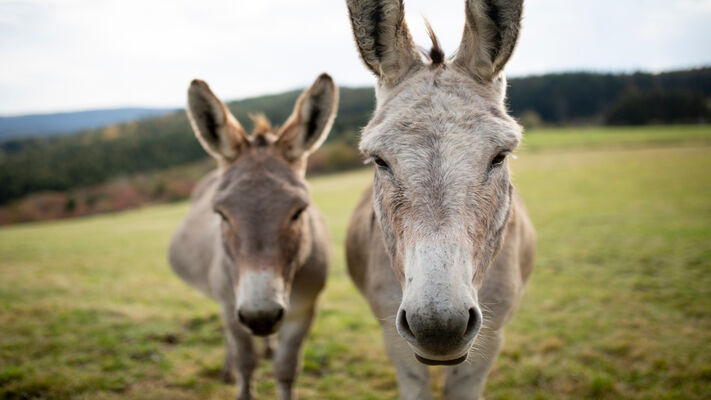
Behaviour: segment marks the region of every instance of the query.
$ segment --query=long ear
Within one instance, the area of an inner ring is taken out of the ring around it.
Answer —
[[[196,79],[191,82],[188,92],[188,104],[187,113],[196,136],[204,148],[210,155],[219,160],[226,161],[235,159],[243,148],[249,144],[246,133],[223,102],[218,99],[204,81]]]
[[[404,77],[411,68],[422,63],[405,21],[404,5],[402,0],[347,0],[348,8],[355,40],[361,56],[366,65],[379,79],[381,85],[385,87],[393,87]]]
[[[486,82],[494,80],[502,70],[512,54],[518,38],[520,29],[523,5],[523,0],[466,0],[466,21],[462,41],[453,62],[463,67],[480,80]]]
[[[293,112],[279,132],[279,137],[277,144],[283,151],[286,158],[290,161],[297,161],[307,156],[318,148],[326,138],[336,115],[338,103],[338,90],[331,77],[324,73],[319,76],[310,88],[304,91],[297,101]]]

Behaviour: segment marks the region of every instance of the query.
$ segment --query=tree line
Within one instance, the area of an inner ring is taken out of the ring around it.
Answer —
[[[116,177],[159,170],[193,162],[207,157],[192,134],[185,112],[181,111],[173,114],[81,132],[71,136],[12,140],[0,143],[0,205],[36,191],[63,191],[97,184]],[[521,121],[535,120],[542,124],[562,124],[591,123],[622,125],[660,123],[706,123],[711,121],[709,102],[711,95],[711,67],[658,74],[639,73],[622,75],[586,73],[549,74],[509,80],[508,105],[515,116],[527,116]],[[341,88],[339,112],[331,134],[324,148],[312,158],[312,170],[323,172],[348,168],[361,164],[356,147],[358,132],[367,122],[374,107],[374,92],[372,88]],[[252,128],[248,114],[263,113],[276,124],[282,123],[289,115],[300,90],[232,102],[228,106],[247,130]]]

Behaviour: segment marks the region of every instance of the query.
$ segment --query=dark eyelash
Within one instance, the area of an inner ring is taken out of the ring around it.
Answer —
[[[217,209],[215,209],[214,212],[220,216],[220,217],[224,222],[228,222],[228,220],[225,214],[221,211]]]
[[[379,169],[383,170],[390,173],[392,172],[392,170],[390,166],[386,161],[381,158],[377,156],[372,156],[372,160],[376,165]]]
[[[497,154],[491,161],[489,167],[490,170],[499,167],[503,165],[506,159],[510,154],[510,152],[508,151],[502,151]]]
[[[494,166],[502,165],[506,158],[506,155],[504,154],[498,154],[493,158],[491,163],[493,167]]]
[[[292,217],[291,220],[293,222],[297,221],[301,215],[302,215],[306,208],[305,207],[296,211]]]

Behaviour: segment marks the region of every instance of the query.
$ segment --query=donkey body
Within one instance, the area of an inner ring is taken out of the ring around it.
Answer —
[[[292,115],[281,129],[275,130],[263,119],[257,119],[254,135],[248,136],[226,107],[202,81],[194,80],[189,89],[188,111],[192,126],[203,147],[218,160],[218,169],[204,178],[194,190],[191,209],[174,234],[169,251],[169,259],[174,272],[191,285],[220,303],[227,347],[223,378],[233,382],[236,371],[240,379],[239,399],[252,399],[250,380],[258,361],[253,336],[268,336],[278,332],[279,337],[274,363],[280,399],[293,398],[293,386],[300,359],[300,351],[314,316],[317,298],[324,286],[330,255],[330,243],[324,220],[315,206],[310,204],[309,188],[304,178],[306,159],[325,139],[335,116],[338,94],[331,78],[324,74],[299,99]]]
[[[402,0],[347,0],[355,39],[364,64],[378,77],[376,111],[361,135],[360,150],[376,164],[373,186],[366,190],[353,215],[346,242],[348,271],[381,323],[388,354],[396,369],[402,399],[431,399],[427,365],[446,365],[444,392],[447,399],[480,399],[488,373],[501,349],[504,327],[519,302],[532,268],[535,249],[535,233],[522,202],[510,180],[506,157],[515,150],[521,140],[521,128],[507,113],[504,103],[506,84],[501,72],[516,45],[523,0],[467,0],[464,38],[454,59],[446,59],[430,27],[433,47],[426,62],[421,59],[411,39],[405,20]]]

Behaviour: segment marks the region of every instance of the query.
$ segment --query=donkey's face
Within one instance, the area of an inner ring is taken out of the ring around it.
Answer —
[[[236,298],[236,305],[239,320],[255,334],[270,334],[276,330],[288,304],[290,287],[297,265],[302,264],[308,249],[308,227],[304,223],[304,211],[310,204],[307,185],[265,140],[262,146],[250,149],[222,173],[213,202],[213,208],[221,219],[222,244],[230,266]]]
[[[500,73],[515,44],[521,12],[521,1],[467,1],[467,20],[463,42],[454,60],[445,60],[433,34],[434,47],[428,63],[422,62],[415,50],[405,24],[402,1],[396,0],[348,0],[357,45],[367,66],[378,76],[377,107],[373,118],[364,131],[360,148],[376,165],[374,188],[374,208],[384,233],[394,270],[403,288],[403,296],[396,320],[397,331],[409,342],[419,360],[429,364],[454,364],[464,361],[482,325],[482,316],[477,295],[487,269],[499,249],[508,219],[512,192],[506,158],[519,145],[521,128],[507,113],[504,105],[505,81]]]
[[[307,212],[310,202],[309,190],[304,177],[306,159],[325,139],[335,116],[337,101],[337,90],[330,77],[323,75],[299,99],[293,114],[281,129],[275,132],[264,118],[255,119],[256,127],[253,136],[248,136],[227,109],[202,81],[194,81],[189,90],[189,116],[198,138],[208,152],[218,159],[220,166],[219,180],[213,200],[213,208],[220,221],[222,244],[231,276],[236,299],[236,312],[241,322],[256,335],[267,335],[275,332],[288,306],[291,284],[297,268],[304,263],[311,241]]]

